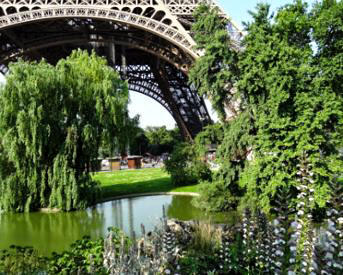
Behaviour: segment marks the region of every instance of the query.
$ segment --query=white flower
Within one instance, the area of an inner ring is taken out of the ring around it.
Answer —
[[[282,251],[278,250],[278,252],[277,250],[275,254],[278,256],[283,256],[284,254]]]
[[[280,262],[276,262],[276,266],[281,267],[282,265],[282,263]]]
[[[301,215],[304,215],[304,211],[303,210],[300,210],[296,213],[300,216]]]
[[[334,265],[333,265],[335,268],[342,269],[342,265],[338,264],[339,263],[334,263]]]

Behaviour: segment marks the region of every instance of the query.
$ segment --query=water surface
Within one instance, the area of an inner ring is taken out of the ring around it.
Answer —
[[[152,230],[159,221],[162,216],[162,207],[165,206],[167,217],[182,220],[208,220],[219,223],[234,223],[236,219],[236,213],[216,214],[206,215],[204,212],[194,207],[191,203],[192,197],[186,196],[179,196],[164,195],[160,196],[151,196],[123,199],[102,203],[83,211],[50,213],[43,213],[37,212],[31,213],[9,214],[0,214],[0,249],[6,249],[12,244],[23,246],[32,246],[38,250],[41,254],[48,255],[53,251],[60,252],[67,249],[72,242],[87,235],[93,238],[105,237],[107,233],[107,228],[113,226],[121,228],[127,235],[132,236],[134,230],[138,236],[140,233],[140,226],[143,222],[147,230]]]

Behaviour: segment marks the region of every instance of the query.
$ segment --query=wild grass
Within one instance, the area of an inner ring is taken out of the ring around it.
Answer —
[[[191,246],[193,250],[197,251],[201,251],[204,253],[210,253],[214,252],[216,248],[220,245],[221,241],[222,231],[220,228],[216,228],[214,225],[209,222],[204,222],[200,221],[195,224],[194,229],[192,242]]]
[[[93,179],[99,182],[101,186],[102,194],[103,199],[119,196],[122,196],[134,194],[139,194],[159,192],[191,192],[198,193],[198,185],[191,185],[179,187],[174,186],[171,182],[170,175],[160,168],[147,168],[149,169],[129,170],[122,170],[111,172],[98,172],[93,175]]]

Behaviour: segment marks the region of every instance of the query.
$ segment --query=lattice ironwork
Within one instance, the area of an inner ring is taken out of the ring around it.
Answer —
[[[190,27],[193,21],[192,14],[195,8],[201,3],[216,5],[215,1],[209,0],[0,0],[0,72],[6,73],[8,69],[8,64],[20,57],[31,60],[40,60],[42,57],[54,65],[59,59],[69,55],[73,49],[78,48],[93,50],[107,58],[110,65],[121,71],[123,77],[128,79],[130,90],[144,94],[152,98],[164,106],[173,116],[185,137],[192,138],[200,131],[202,127],[211,121],[203,100],[197,93],[195,89],[188,84],[187,72],[198,55],[195,49],[195,43],[190,32]],[[238,44],[242,35],[232,22],[227,29]]]

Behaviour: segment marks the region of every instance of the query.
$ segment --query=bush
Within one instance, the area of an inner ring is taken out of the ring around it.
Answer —
[[[165,163],[165,169],[171,176],[172,183],[175,185],[180,186],[192,184],[195,184],[202,180],[210,180],[211,176],[211,172],[209,168],[205,162],[197,155],[194,145],[186,143],[181,143],[176,146],[169,159]]]
[[[192,203],[197,207],[207,211],[214,212],[228,211],[236,208],[238,204],[239,197],[234,195],[229,189],[223,180],[215,180],[215,178],[212,182],[206,181],[202,182],[200,186],[199,185],[199,190],[200,196],[193,199]],[[217,175],[212,176],[217,178]]]
[[[47,263],[46,258],[38,256],[37,252],[31,247],[21,247],[13,245],[7,250],[0,251],[0,274],[38,274],[47,267]]]
[[[76,241],[71,245],[69,250],[58,253],[53,252],[51,257],[45,257],[41,256],[31,247],[12,246],[7,250],[0,250],[0,274],[107,274],[105,267],[103,266],[104,242],[103,238],[92,240],[88,235],[79,240]],[[108,230],[112,235],[113,244],[115,249],[119,250],[121,240],[124,236],[122,232],[119,229],[110,227]],[[126,243],[129,243],[127,237],[125,237]]]

